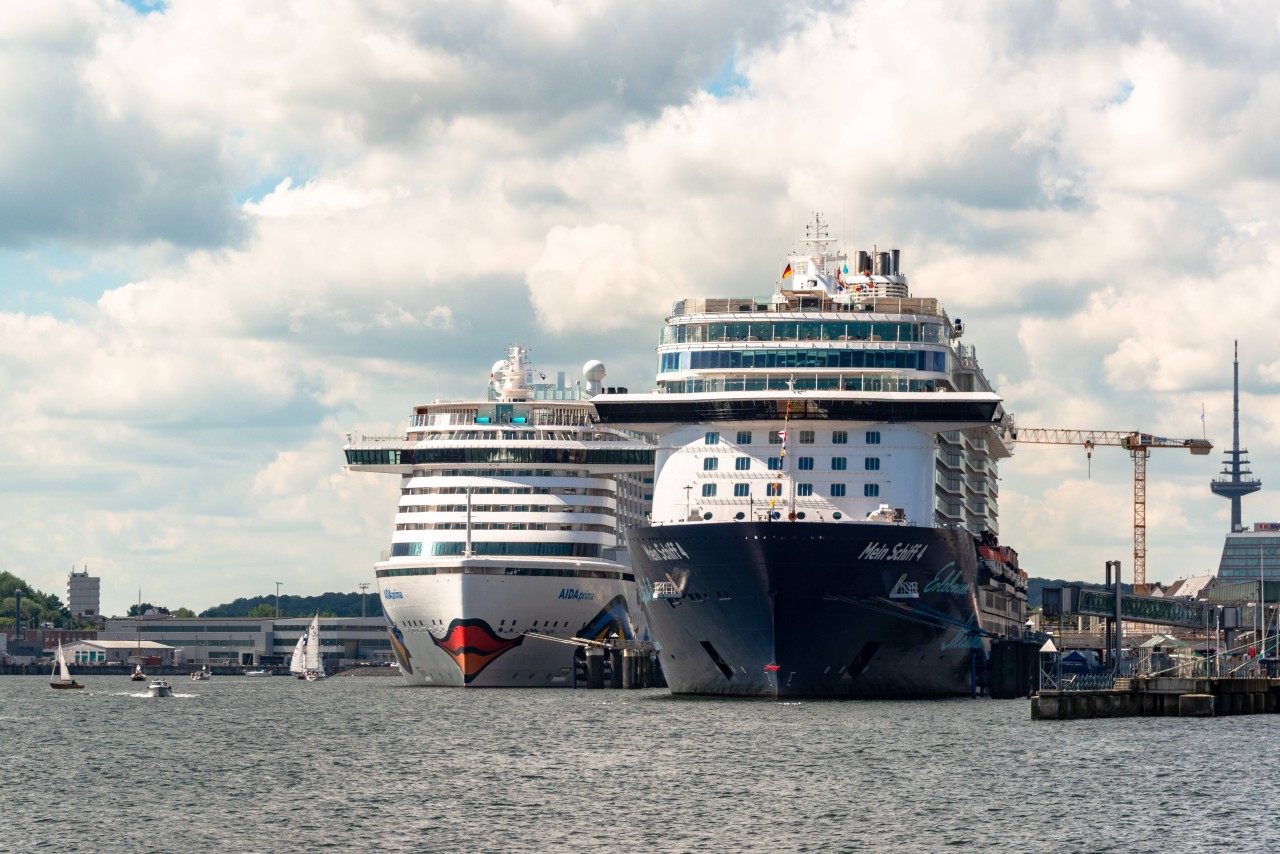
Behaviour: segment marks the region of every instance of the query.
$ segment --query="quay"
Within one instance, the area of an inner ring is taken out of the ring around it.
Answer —
[[[1205,717],[1250,714],[1276,713],[1280,708],[1280,679],[1267,677],[1184,677],[1152,676],[1115,679],[1113,688],[1096,690],[1042,690],[1032,698],[1031,713],[1032,720],[1068,720],[1121,717],[1154,717],[1158,716]]]

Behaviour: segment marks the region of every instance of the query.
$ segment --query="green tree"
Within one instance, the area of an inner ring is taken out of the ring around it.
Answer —
[[[251,618],[273,618],[275,615],[275,609],[273,605],[264,603],[254,606],[246,615]]]
[[[182,618],[191,618],[196,616],[195,612],[187,608],[179,608],[171,611],[171,616]]]

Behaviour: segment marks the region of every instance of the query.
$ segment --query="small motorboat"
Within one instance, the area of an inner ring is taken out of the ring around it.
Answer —
[[[149,694],[153,697],[169,697],[173,696],[172,686],[168,679],[160,678],[156,678],[151,681],[148,687]]]
[[[273,672],[269,669],[263,668],[252,668],[244,670],[244,675],[247,677],[269,677],[273,676]]]
[[[212,675],[206,664],[201,670],[192,673],[190,677],[192,681],[206,681],[212,679]]]

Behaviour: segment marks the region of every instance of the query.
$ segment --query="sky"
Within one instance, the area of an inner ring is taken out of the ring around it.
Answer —
[[[62,597],[73,566],[102,577],[103,611],[122,614],[135,599],[198,610],[242,596],[356,591],[391,539],[397,478],[343,471],[343,435],[399,433],[415,403],[483,395],[489,367],[511,342],[528,346],[537,367],[576,378],[588,358],[605,362],[610,386],[652,387],[656,338],[672,302],[682,297],[770,294],[779,264],[816,210],[849,249],[898,246],[914,295],[939,297],[1023,427],[1131,430],[1216,442],[1210,458],[1156,449],[1147,465],[1148,580],[1170,580],[1215,569],[1230,508],[1207,489],[1231,440],[1231,346],[1240,340],[1241,436],[1265,490],[1245,500],[1245,522],[1280,520],[1280,11],[1270,2],[701,2],[328,0],[321,2],[16,0],[0,5],[0,368],[0,567]],[[1106,559],[1132,566],[1132,465],[1123,449],[1023,445],[1000,468],[1001,535],[1032,575],[1101,581]]]

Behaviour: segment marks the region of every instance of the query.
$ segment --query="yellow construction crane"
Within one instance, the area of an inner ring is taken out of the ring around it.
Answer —
[[[1119,446],[1128,450],[1134,462],[1134,533],[1133,584],[1136,595],[1145,595],[1146,519],[1146,461],[1152,448],[1179,448],[1187,450],[1194,455],[1208,455],[1214,446],[1206,439],[1170,439],[1134,431],[1096,431],[1015,427],[1010,432],[1010,438],[1017,442],[1084,446],[1090,458],[1094,446]]]

